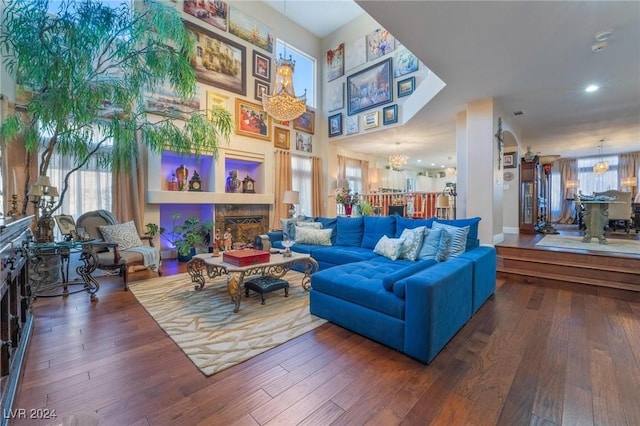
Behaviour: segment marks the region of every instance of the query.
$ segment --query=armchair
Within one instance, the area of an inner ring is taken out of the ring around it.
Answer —
[[[97,268],[102,270],[117,271],[123,277],[124,289],[128,291],[128,271],[131,266],[143,266],[158,272],[158,275],[162,275],[160,268],[160,252],[154,245],[151,236],[139,236],[132,221],[120,224],[111,212],[104,210],[95,210],[83,214],[76,220],[76,226],[85,228],[87,234],[93,239],[102,240],[116,245],[113,251],[103,251],[98,253],[98,263]],[[143,241],[147,242],[149,246],[143,246]]]
[[[614,190],[610,190],[608,191],[595,193],[596,196],[601,196],[616,197],[617,203],[610,203],[608,209],[608,215],[609,227],[615,231],[619,223],[623,223],[623,228],[626,233],[630,233],[632,211],[631,204],[631,193],[629,192]]]

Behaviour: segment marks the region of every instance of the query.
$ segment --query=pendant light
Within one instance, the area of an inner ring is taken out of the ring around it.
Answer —
[[[603,147],[604,139],[599,140],[599,154],[601,158],[601,160],[594,165],[593,168],[594,173],[598,175],[604,174],[605,172],[609,170],[609,165],[608,161],[605,161],[603,157]]]

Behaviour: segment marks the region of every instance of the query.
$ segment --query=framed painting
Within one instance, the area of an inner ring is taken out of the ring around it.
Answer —
[[[307,133],[314,134],[315,112],[307,110],[308,111],[304,113],[299,117],[293,120],[293,128]]]
[[[379,111],[372,111],[374,112],[370,112],[363,115],[363,129],[369,129],[374,128],[379,126]]]
[[[344,108],[344,82],[331,82],[328,85],[327,93],[328,91],[328,111],[333,111],[338,110]]]
[[[267,114],[263,109],[261,105],[246,101],[242,99],[236,98],[236,112],[235,116],[236,124],[236,134],[242,135],[254,138],[266,140],[271,140],[271,129],[270,120]]]
[[[367,60],[370,61],[389,53],[393,51],[395,47],[395,38],[386,30],[382,28],[379,28],[367,35]]]
[[[194,35],[196,43],[196,50],[202,53],[192,58],[192,65],[196,73],[197,81],[245,96],[246,92],[246,48],[240,44],[225,38],[211,31],[206,30],[184,20],[186,28]]]
[[[312,153],[312,137],[311,135],[299,132],[296,132],[296,150],[309,153]]]
[[[389,106],[383,108],[383,124],[386,125],[396,123],[398,122],[398,106],[399,105],[396,104]]]
[[[271,53],[273,52],[274,37],[270,28],[236,8],[232,6],[230,10],[229,32],[234,35]]]
[[[271,58],[258,52],[254,50],[253,53],[253,70],[252,75],[257,78],[270,82],[271,66]]]
[[[342,112],[328,117],[328,127],[329,137],[332,137],[340,135],[343,133],[342,118]]]
[[[209,0],[191,1],[185,0],[183,3],[183,11],[188,14],[197,18],[223,31],[227,31],[228,17],[228,4],[219,0]]]
[[[274,130],[274,147],[284,149],[290,149],[290,131],[287,129],[275,127]]]
[[[352,115],[393,101],[393,93],[392,60],[389,58],[347,77],[347,99],[348,115]]]
[[[328,80],[326,81],[331,81],[344,75],[344,43],[341,43],[337,48],[328,50],[327,53],[327,66]]]
[[[407,49],[404,47],[396,50],[393,55],[394,61],[394,77],[400,77],[404,75],[409,74],[418,70],[419,68],[419,61],[417,57]]]
[[[347,116],[345,122],[345,134],[348,135],[355,134],[359,132],[359,116],[355,115],[357,116]]]
[[[231,111],[229,103],[229,96],[224,95],[213,91],[207,91],[207,110],[211,110],[214,106],[218,106],[227,110],[227,111]]]
[[[397,86],[398,97],[402,97],[407,96],[413,93],[415,88],[415,77],[411,77],[397,82]]]
[[[167,79],[163,84],[155,88],[151,91],[149,90],[145,91],[145,109],[147,113],[178,119],[188,119],[193,112],[200,109],[200,86],[196,85],[196,89],[194,97],[189,100],[185,100],[176,95]]]
[[[290,125],[290,121],[286,120],[279,120],[274,118],[273,120],[274,124],[276,124],[282,126],[289,127]]]
[[[508,152],[510,153],[505,153],[503,156],[503,161],[504,167],[505,169],[510,168],[517,168],[517,153],[515,152]]]
[[[366,63],[366,40],[364,36],[349,43],[345,46],[345,70],[347,71],[358,66],[362,65]]]
[[[54,218],[59,229],[61,234],[66,236],[76,232],[76,227],[74,219],[71,215],[66,215],[62,214],[60,215],[55,215]]]
[[[259,80],[255,80],[254,95],[255,99],[261,102],[262,102],[264,93],[265,94],[269,95],[269,84],[265,82]]]

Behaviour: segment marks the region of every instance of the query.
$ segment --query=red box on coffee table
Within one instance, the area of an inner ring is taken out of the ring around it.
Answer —
[[[270,252],[252,249],[242,249],[238,250],[234,250],[223,252],[223,262],[242,267],[245,266],[249,266],[257,264],[269,262],[270,258]]]

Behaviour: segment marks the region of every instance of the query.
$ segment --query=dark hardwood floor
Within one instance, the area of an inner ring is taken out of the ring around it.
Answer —
[[[65,417],[85,414],[99,419],[100,425],[272,425],[281,424],[334,425],[640,425],[640,303],[582,292],[499,279],[496,293],[460,331],[430,365],[424,365],[397,352],[329,323],[255,358],[210,377],[203,376],[148,315],[130,292],[124,292],[118,278],[102,278],[98,303],[91,303],[85,293],[62,298],[38,299],[34,307],[35,326],[14,408],[55,410],[57,419],[15,419],[11,425],[61,424]],[[168,275],[186,270],[184,265],[166,260],[162,270]],[[145,271],[131,275],[132,280],[153,277]],[[521,244],[531,244],[524,236]]]

